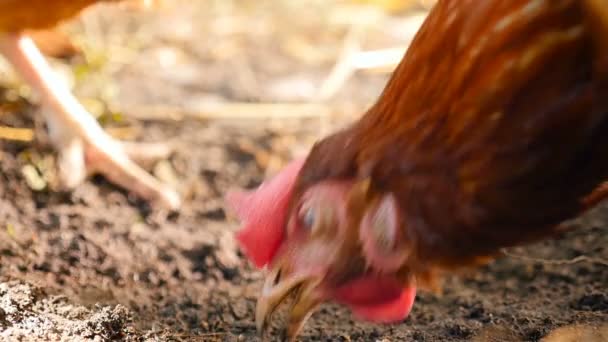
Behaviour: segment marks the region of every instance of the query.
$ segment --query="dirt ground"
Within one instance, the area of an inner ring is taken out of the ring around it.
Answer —
[[[33,141],[0,140],[0,337],[7,341],[55,340],[198,341],[248,341],[257,339],[254,322],[255,301],[262,275],[242,257],[232,237],[238,223],[223,209],[222,195],[231,187],[253,187],[325,133],[361,113],[381,91],[388,74],[358,72],[331,97],[320,100],[318,90],[353,36],[363,49],[403,46],[410,40],[412,11],[389,14],[357,5],[319,1],[220,1],[181,2],[153,13],[134,13],[106,6],[89,11],[64,27],[83,48],[84,55],[69,62],[53,62],[72,84],[76,93],[112,134],[128,139],[171,142],[177,149],[172,157],[149,166],[156,175],[176,186],[184,197],[183,209],[174,213],[155,210],[97,176],[70,192],[58,190],[53,170],[55,157],[43,130],[43,122],[29,96],[4,67],[0,69],[0,126],[27,128],[37,133]],[[510,255],[472,274],[447,278],[442,297],[420,292],[411,315],[401,324],[385,326],[355,321],[345,309],[332,304],[325,305],[309,320],[300,341],[507,341],[538,341],[557,327],[573,324],[608,324],[608,205],[603,205],[572,224],[579,228],[556,240],[511,250]],[[234,114],[234,103],[288,103],[284,119],[254,106],[244,108],[252,114],[247,119]],[[324,115],[302,106],[302,102],[317,103]]]

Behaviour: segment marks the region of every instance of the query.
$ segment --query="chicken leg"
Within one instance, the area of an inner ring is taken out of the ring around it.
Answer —
[[[133,162],[132,159],[148,157],[154,153],[150,148],[157,151],[158,155],[167,154],[170,150],[147,144],[140,146],[133,143],[121,143],[109,136],[79,102],[64,83],[59,79],[32,40],[26,35],[19,33],[0,34],[0,51],[40,97],[43,113],[47,122],[51,139],[59,151],[59,173],[62,184],[69,188],[73,188],[85,179],[90,173],[101,173],[110,181],[132,192],[146,200],[160,204],[174,210],[181,204],[178,194],[168,186],[160,182]]]

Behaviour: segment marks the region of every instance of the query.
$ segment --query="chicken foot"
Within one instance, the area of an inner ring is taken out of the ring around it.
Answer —
[[[155,178],[132,161],[166,157],[172,150],[166,145],[152,144],[123,143],[115,140],[105,132],[97,122],[78,101],[65,84],[59,79],[34,43],[28,36],[18,33],[0,34],[0,50],[17,71],[40,97],[43,114],[47,122],[51,139],[59,152],[59,174],[62,185],[68,188],[73,188],[84,180],[91,173],[101,173],[112,182],[134,193],[144,199],[172,209],[179,207],[180,201],[178,193]]]

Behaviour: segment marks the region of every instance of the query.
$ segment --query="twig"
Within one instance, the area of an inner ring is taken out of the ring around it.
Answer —
[[[353,65],[353,56],[359,53],[360,47],[359,40],[360,28],[354,27],[348,33],[344,40],[342,50],[332,70],[322,84],[320,88],[317,96],[321,101],[325,101],[333,96],[346,82],[352,75],[356,71]]]
[[[136,107],[132,106],[119,110],[125,113],[129,117],[142,120],[182,120],[186,118],[207,119],[259,119],[263,120],[272,119],[291,119],[314,118],[331,114],[331,108],[327,105],[311,103],[234,103],[206,103],[199,105],[194,108],[185,108],[166,106]]]
[[[403,30],[399,33],[405,37],[405,45],[391,48],[368,51],[364,51],[353,54],[350,62],[353,68],[357,70],[363,70],[381,72],[392,72],[402,59],[411,42],[414,38],[425,19],[428,13],[424,12],[419,14],[408,17],[404,23]]]
[[[360,51],[359,39],[361,27],[353,27],[344,40],[342,51],[337,61],[332,70],[321,86],[317,97],[322,101],[329,99],[340,89],[357,70],[367,70],[383,72],[392,72],[399,63],[413,38],[426,17],[426,12],[422,14],[410,17],[405,25],[409,31],[405,33],[408,37],[406,45],[392,48],[368,51]]]
[[[210,338],[221,338],[224,340],[229,333],[221,332],[210,332],[208,333],[203,333],[199,335],[189,334],[183,334],[169,333],[161,334],[163,338],[174,338],[172,339],[181,338],[186,338],[190,341],[209,341]],[[238,336],[231,333],[230,335]]]
[[[564,259],[554,260],[538,258],[529,257],[515,254],[509,252],[503,249],[502,251],[504,255],[526,261],[541,263],[547,265],[569,265],[583,262],[594,263],[602,265],[608,267],[608,260],[581,255],[576,257],[572,259]]]
[[[392,71],[401,60],[408,47],[396,47],[377,50],[359,52],[353,56],[352,55],[351,61],[353,68],[358,69],[378,70],[385,71],[385,70]]]
[[[169,336],[174,337],[181,337],[196,338],[200,339],[208,337],[218,337],[228,335],[228,333],[222,332],[211,332],[209,333],[203,333],[199,335],[189,334],[172,334]]]
[[[28,142],[32,141],[34,137],[34,133],[32,129],[26,128],[16,128],[4,126],[0,126],[0,139]]]

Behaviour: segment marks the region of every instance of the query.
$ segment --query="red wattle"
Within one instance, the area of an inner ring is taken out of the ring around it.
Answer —
[[[382,304],[369,306],[351,307],[354,315],[360,319],[378,323],[393,323],[398,322],[406,318],[409,314],[413,306],[416,295],[416,287],[408,287],[401,292],[400,296],[393,300]]]
[[[407,317],[413,305],[416,294],[416,287],[411,287],[403,288],[400,282],[390,277],[380,277],[370,276],[354,280],[339,288],[334,294],[336,301],[348,306],[356,317],[365,320],[378,323],[391,323],[403,320]]]

